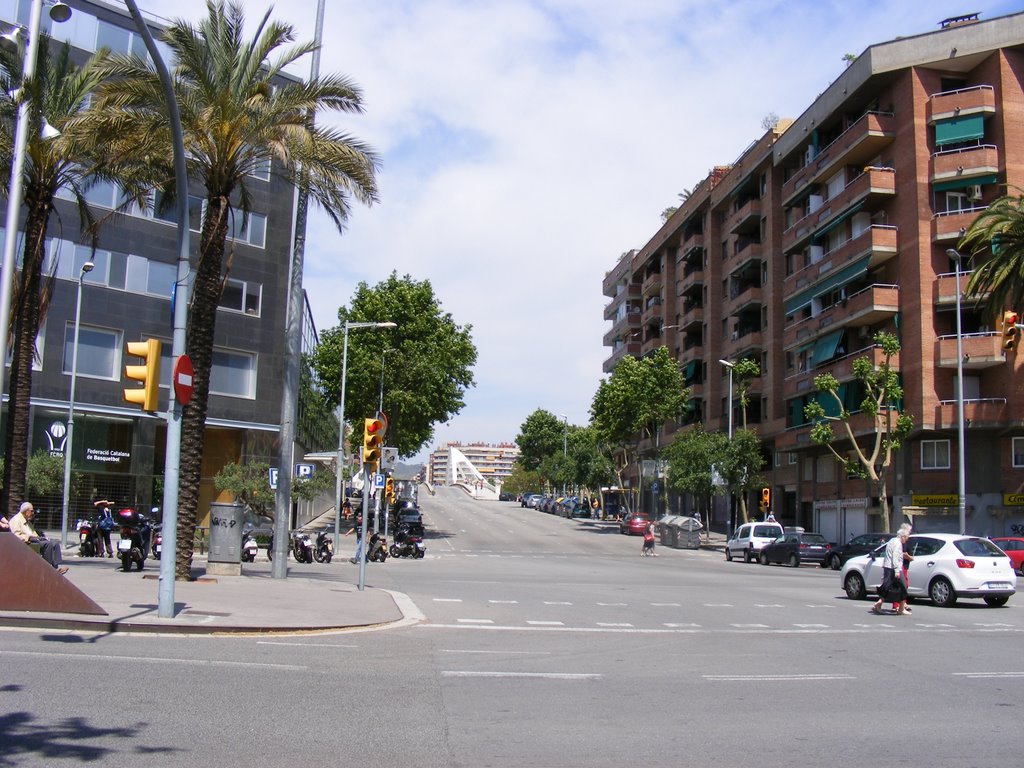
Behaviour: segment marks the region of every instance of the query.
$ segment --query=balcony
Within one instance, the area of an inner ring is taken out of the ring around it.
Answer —
[[[999,172],[999,151],[997,146],[988,144],[937,152],[930,157],[930,183],[951,182],[962,179],[966,180],[981,177],[990,177]],[[992,183],[990,178],[988,181],[978,183]]]
[[[961,343],[964,370],[981,369],[1002,365],[1007,362],[1002,347],[1002,334],[998,332],[982,332],[961,335]],[[956,342],[958,337],[955,334],[940,336],[938,340],[938,359],[937,366],[941,368],[957,368]]]
[[[645,307],[641,316],[641,324],[646,325],[662,319],[662,303],[658,300]]]
[[[729,298],[725,303],[726,310],[730,314],[736,313],[752,305],[760,305],[762,302],[763,292],[760,284],[752,284],[748,283],[730,292]]]
[[[970,225],[988,206],[982,205],[968,209],[946,212],[935,214],[932,219],[932,241],[938,243],[959,240]]]
[[[677,269],[677,279],[676,283],[678,295],[683,295],[691,290],[695,287],[703,284],[704,274],[703,266],[699,263],[692,264],[687,262],[682,270],[681,277]]]
[[[702,255],[704,244],[704,236],[701,231],[696,233],[692,233],[686,236],[679,251],[679,259],[690,260],[696,255]]]
[[[630,284],[624,288],[611,299],[606,306],[604,312],[604,317],[607,321],[613,319],[618,308],[622,303],[630,300],[638,301],[641,296],[641,290],[639,284]]]
[[[646,277],[643,281],[641,289],[642,296],[648,296],[658,292],[661,290],[663,283],[661,271],[655,272]]]
[[[974,114],[994,114],[996,110],[996,101],[993,87],[989,85],[980,85],[966,88],[934,94],[929,97],[926,114],[929,124],[939,120]]]
[[[617,338],[633,330],[639,329],[642,319],[641,311],[631,311],[615,320],[611,328],[606,333],[604,337],[604,345],[608,346]]]
[[[872,343],[871,345],[832,361],[815,373],[821,373],[826,369],[836,377],[840,382],[849,380],[853,378],[853,364],[856,360],[866,357],[870,359],[873,365],[877,370],[885,361],[885,355],[882,348]],[[900,356],[898,352],[889,361],[892,369],[899,370]]]
[[[681,330],[685,330],[695,326],[699,326],[703,323],[704,317],[703,307],[699,305],[694,305],[687,307],[684,304],[684,311],[680,318],[679,325]]]
[[[726,230],[731,234],[737,234],[743,232],[756,233],[760,231],[761,203],[760,198],[751,198],[733,212],[726,222]]]
[[[844,299],[824,309],[817,317],[820,330],[844,327],[873,326],[899,313],[899,286],[890,284],[873,284],[849,295]]]
[[[853,237],[826,255],[826,259],[836,264],[843,264],[854,261],[863,256],[870,254],[869,267],[873,268],[887,261],[896,255],[898,251],[897,244],[897,228],[889,225],[872,225],[859,234]]]
[[[641,353],[641,346],[640,342],[631,342],[629,343],[620,345],[603,364],[602,369],[604,373],[610,373],[618,362],[620,360],[627,355],[638,357]]]
[[[781,194],[783,204],[789,204],[805,185],[823,177],[829,176],[839,165],[855,165],[866,162],[876,155],[895,138],[895,116],[888,112],[868,112],[863,115],[831,143],[820,151],[796,174],[783,184]]]
[[[964,418],[970,428],[1004,428],[1009,423],[1011,416],[1011,410],[1008,401],[1004,398],[985,398],[985,399],[964,400]],[[935,408],[935,422],[934,429],[939,430],[957,430],[958,416],[958,402],[954,400],[942,400]]]
[[[934,302],[936,306],[950,307],[955,306],[958,291],[956,277],[956,272],[938,274],[934,284]],[[985,292],[978,296],[968,296],[961,292],[965,291],[973,271],[962,271],[960,275],[959,289],[961,293],[962,302],[973,302],[987,299],[989,293]]]
[[[726,261],[726,269],[730,274],[753,262],[761,260],[763,251],[761,242],[750,238],[741,238],[736,242],[732,253]]]

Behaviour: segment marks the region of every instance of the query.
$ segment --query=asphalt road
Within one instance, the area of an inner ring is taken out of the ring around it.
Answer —
[[[1020,598],[997,610],[969,600],[947,610],[918,603],[912,617],[870,616],[867,603],[846,600],[834,571],[725,562],[720,552],[663,550],[658,558],[639,558],[640,538],[620,536],[612,525],[560,519],[508,503],[480,502],[446,490],[422,501],[428,526],[428,558],[367,566],[370,584],[408,593],[429,619],[418,626],[396,630],[306,636],[229,638],[120,636],[4,631],[0,636],[1,766],[79,764],[274,766],[300,761],[435,766],[705,766],[710,765],[983,766],[1011,764],[1022,666],[1012,660],[1024,627]],[[356,570],[341,557],[324,571],[350,581]]]

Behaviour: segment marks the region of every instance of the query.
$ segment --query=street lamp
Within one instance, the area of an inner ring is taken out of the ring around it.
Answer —
[[[381,358],[381,375],[379,391],[379,405],[378,412],[383,414],[383,397],[384,385],[385,363],[385,358],[387,354],[396,350],[394,348],[386,347],[382,349]]]
[[[0,272],[0,396],[1,398],[6,370],[7,346],[12,288],[16,257],[15,252],[18,230],[19,214],[23,199],[23,174],[29,129],[29,104],[23,89],[19,100],[7,205],[5,234]],[[29,16],[28,43],[23,64],[22,84],[34,77],[40,37],[40,25],[43,0],[33,0]],[[65,3],[57,1],[50,6],[49,15],[54,22],[63,22],[70,18],[71,10]]]
[[[393,322],[352,322],[346,321],[344,325],[343,338],[343,352],[340,388],[339,423],[339,438],[337,456],[336,501],[336,510],[334,534],[335,547],[340,540],[340,525],[343,487],[344,483],[343,472],[346,462],[344,438],[345,426],[345,395],[346,389],[348,337],[350,329],[369,328],[396,328],[397,324]]]
[[[73,341],[67,431],[64,446],[64,473],[62,505],[61,548],[68,546],[69,499],[74,422],[75,388],[76,382],[83,281],[85,275],[93,270],[94,262],[86,261],[82,266],[78,280],[75,319],[75,325]]]
[[[954,261],[956,280],[956,344],[957,366],[957,398],[958,420],[958,512],[959,532],[964,535],[966,528],[966,494],[965,445],[963,374],[962,334],[960,270],[962,256],[956,249],[951,248],[946,251],[948,257]]]

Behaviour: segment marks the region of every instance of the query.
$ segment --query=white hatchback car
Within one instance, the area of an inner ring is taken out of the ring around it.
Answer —
[[[908,597],[929,598],[938,607],[952,606],[958,598],[983,598],[988,605],[995,607],[1004,605],[1015,592],[1017,576],[1008,556],[987,538],[944,533],[910,535],[904,549],[915,558],[908,565]],[[840,576],[843,587],[850,599],[863,599],[869,593],[877,593],[883,574],[882,564],[885,544],[871,553],[851,558],[843,566]]]
[[[762,548],[784,534],[783,526],[775,522],[753,522],[742,524],[725,544],[725,556],[727,561],[732,561],[733,557],[743,557],[745,562],[756,561]]]

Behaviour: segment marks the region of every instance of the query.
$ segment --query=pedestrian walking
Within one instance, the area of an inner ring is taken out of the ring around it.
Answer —
[[[658,556],[655,550],[655,541],[654,526],[653,522],[648,522],[644,530],[643,537],[643,542],[641,556],[651,556],[656,557]]]
[[[354,556],[350,560],[351,563],[358,563],[363,555],[362,528],[362,515],[357,513],[355,525],[344,534],[346,536],[354,534],[357,536]]]
[[[105,548],[107,558],[113,558],[113,549],[111,541],[111,533],[114,529],[115,525],[111,509],[113,502],[106,500],[94,501],[94,506],[99,509],[97,520],[97,526],[100,532],[102,544]]]
[[[878,600],[872,605],[871,612],[875,614],[882,614],[882,603],[889,600],[900,607],[895,612],[900,615],[906,613],[907,590],[902,577],[902,572],[904,561],[904,546],[909,536],[911,529],[910,524],[904,523],[899,528],[896,535],[887,543],[883,560],[883,578],[878,593]]]

